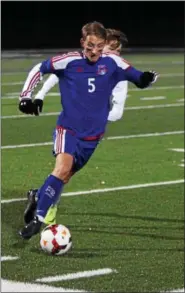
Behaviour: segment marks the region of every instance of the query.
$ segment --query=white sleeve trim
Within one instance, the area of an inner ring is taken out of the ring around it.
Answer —
[[[117,65],[119,67],[123,69],[124,70],[125,70],[131,66],[126,60],[119,56],[114,54],[107,53],[105,54],[104,52],[103,57],[109,57],[113,59]]]
[[[53,69],[57,70],[64,69],[65,69],[70,62],[75,60],[82,59],[82,55],[81,57],[80,53],[76,52],[72,52],[70,53],[64,54],[60,56],[53,57],[52,60],[52,65]]]
[[[39,99],[44,100],[44,99],[46,95],[50,90],[53,87],[59,82],[59,78],[54,74],[51,74],[44,83],[40,91],[36,94],[35,99]]]
[[[24,98],[32,99],[31,98],[32,91],[34,90],[34,89],[42,79],[42,75],[40,71],[41,63],[38,64],[32,68],[28,75],[28,76],[24,85],[21,93],[19,98],[20,100]]]

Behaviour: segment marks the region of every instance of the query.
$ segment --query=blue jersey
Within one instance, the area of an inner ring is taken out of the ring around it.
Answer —
[[[73,52],[54,57],[41,63],[40,72],[43,74],[47,74],[51,73],[56,75],[59,79],[59,86],[61,97],[62,111],[59,116],[57,122],[57,126],[61,126],[74,132],[78,138],[82,139],[101,136],[105,131],[108,116],[110,109],[110,97],[113,89],[119,81],[127,80],[136,83],[138,82],[142,73],[131,66],[120,57],[112,54],[103,54],[96,63],[89,62],[87,58],[82,54],[78,52]]]

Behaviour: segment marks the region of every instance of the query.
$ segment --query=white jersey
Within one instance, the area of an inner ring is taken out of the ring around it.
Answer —
[[[108,116],[108,120],[113,122],[114,121],[121,119],[122,115],[123,115],[124,107],[127,96],[128,86],[128,82],[126,81],[120,81],[115,87],[112,92],[111,102],[112,106]],[[44,84],[40,91],[36,94],[35,99],[40,99],[44,100],[44,98],[48,91],[57,84],[59,80],[57,76],[55,74],[51,74]]]
[[[115,121],[121,119],[123,114],[125,102],[127,97],[128,86],[128,82],[126,81],[120,81],[115,87],[112,92],[112,100],[111,98],[112,107],[111,111],[109,113],[108,120],[111,121]]]

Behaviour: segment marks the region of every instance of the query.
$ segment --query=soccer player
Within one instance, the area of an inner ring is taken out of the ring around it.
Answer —
[[[128,81],[120,81],[113,90],[111,97],[111,106],[110,104],[111,109],[108,116],[108,121],[115,121],[122,118],[124,107],[127,96],[128,86]],[[104,54],[108,52],[113,54],[120,55],[123,47],[125,47],[128,41],[126,35],[122,32],[118,30],[112,29],[106,29],[107,37],[106,44],[103,50]],[[38,189],[30,189],[27,194],[28,199],[28,203],[26,209],[24,213],[24,218],[26,225],[33,219],[36,208],[37,195]],[[44,98],[47,93],[53,86],[59,82],[59,78],[55,74],[51,74],[45,82],[44,82],[43,86],[37,94],[36,93],[35,99],[39,99],[44,100]],[[52,205],[49,209],[44,220],[44,224],[55,224],[56,222],[57,205]]]
[[[38,196],[36,211],[34,219],[24,227],[19,233],[23,239],[29,239],[40,231],[44,219],[51,205],[56,204],[65,185],[73,174],[83,168],[93,154],[105,132],[110,109],[110,105],[109,101],[112,91],[118,82],[127,80],[133,83],[140,88],[144,88],[150,86],[157,78],[157,73],[148,71],[143,73],[131,66],[120,57],[114,54],[107,53],[103,53],[103,49],[106,43],[106,30],[103,25],[97,22],[93,22],[85,25],[82,29],[82,33],[81,44],[83,49],[82,52],[70,52],[44,61],[38,64],[30,71],[20,96],[19,108],[23,113],[37,115],[41,112],[43,105],[43,101],[39,99],[32,100],[32,92],[41,79],[44,74],[55,74],[59,79],[59,87],[61,95],[62,111],[58,117],[54,134],[54,147],[53,149],[56,160],[55,167],[38,191],[37,198]]]

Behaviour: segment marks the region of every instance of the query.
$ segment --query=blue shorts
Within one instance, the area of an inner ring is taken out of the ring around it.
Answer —
[[[74,163],[73,170],[75,172],[79,171],[88,161],[94,152],[100,141],[100,139],[95,140],[91,141],[87,140],[83,140],[78,138],[69,130],[61,128],[56,128],[54,131],[53,136],[53,140],[54,144],[53,149],[53,155],[55,156],[58,154],[63,153],[67,153],[72,155],[74,159]]]

